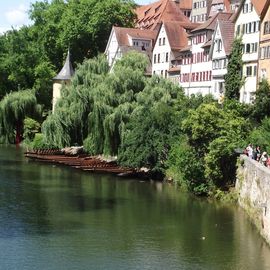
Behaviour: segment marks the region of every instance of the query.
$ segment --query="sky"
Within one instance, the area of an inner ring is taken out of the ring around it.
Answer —
[[[28,25],[31,23],[28,17],[27,11],[29,10],[31,2],[32,3],[36,1],[34,0],[12,0],[6,1],[4,0],[0,1],[0,33],[4,33],[3,32],[12,28],[19,28],[23,25]],[[157,0],[135,0],[136,3],[141,4],[148,4],[152,2],[155,2]]]

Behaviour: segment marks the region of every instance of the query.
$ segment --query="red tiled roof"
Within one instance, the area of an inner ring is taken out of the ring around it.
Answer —
[[[170,46],[172,50],[179,50],[187,45],[188,41],[187,34],[181,22],[164,22],[164,26],[169,42]]]
[[[234,38],[234,23],[228,20],[229,21],[219,21],[219,25],[221,34],[223,40],[224,48],[226,55],[228,55],[231,53],[232,45]]]
[[[192,8],[192,0],[181,0],[179,4],[180,9],[183,10],[181,9],[186,10],[191,10]]]
[[[155,40],[157,33],[157,31],[141,29],[132,28],[116,27],[114,26],[113,28],[115,31],[116,36],[119,46],[129,46],[128,35],[134,38],[147,39]]]
[[[148,5],[140,6],[136,9],[137,18],[137,22],[136,27],[145,29],[149,24],[152,24],[151,28],[152,30],[156,28],[157,24],[161,22],[162,21],[176,21],[189,22],[188,18],[185,16],[176,3],[170,0],[161,0]],[[147,20],[152,17],[151,22]]]
[[[220,12],[199,26],[190,32],[193,32],[191,33],[207,29],[214,30],[216,25],[217,20],[229,20],[231,18],[232,14],[233,13],[225,12]]]
[[[267,0],[251,0],[252,4],[253,2],[254,7],[256,10],[256,11],[258,14],[260,16],[263,9],[265,5],[266,1]]]
[[[180,72],[181,68],[180,66],[176,67],[172,67],[167,71],[170,73],[176,72]]]
[[[270,7],[270,0],[267,0],[261,13],[261,20],[263,20],[267,12]]]
[[[190,51],[191,49],[191,45],[187,45],[189,46],[185,46],[185,47],[181,49],[181,52]]]

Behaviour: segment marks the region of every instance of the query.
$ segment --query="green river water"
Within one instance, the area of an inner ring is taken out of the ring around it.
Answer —
[[[105,269],[164,269],[217,270],[222,269],[241,270],[251,270],[270,269],[270,249],[260,236],[243,211],[236,206],[224,206],[181,193],[173,186],[150,182],[144,182],[137,179],[123,179],[107,175],[86,173],[70,168],[29,161],[23,157],[22,150],[11,147],[0,147],[0,270],[45,269],[56,270]]]

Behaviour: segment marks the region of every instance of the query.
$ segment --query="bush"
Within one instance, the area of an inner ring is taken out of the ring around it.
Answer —
[[[31,144],[31,148],[36,149],[34,150],[43,149],[50,149],[55,148],[55,146],[47,144],[45,141],[45,138],[43,134],[41,133],[36,133],[33,140]]]
[[[166,163],[168,167],[166,174],[168,177],[172,177],[174,181],[178,182],[182,186],[193,192],[195,191],[196,187],[201,186],[199,185],[205,184],[204,171],[203,163],[200,157],[196,153],[194,148],[189,145],[187,137],[183,136],[179,138],[179,140],[172,145],[167,162]],[[199,190],[196,191],[199,192]]]
[[[23,126],[24,124],[24,130],[23,137],[26,142],[29,142],[33,140],[35,136],[36,133],[40,132],[41,124],[35,120],[31,118],[25,118],[24,121]]]

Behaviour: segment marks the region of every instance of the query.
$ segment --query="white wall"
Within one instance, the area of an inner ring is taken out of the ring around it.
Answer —
[[[244,63],[243,66],[243,74],[246,78],[243,86],[240,90],[240,101],[246,103],[252,103],[255,94],[257,83],[257,63],[258,59],[259,43],[260,33],[261,32],[257,31],[253,33],[243,33],[242,38],[243,45],[250,43],[257,43],[257,52],[251,53],[244,53],[242,58]],[[243,13],[243,8],[241,11],[237,19],[235,26],[235,32],[237,35],[237,30],[241,25],[246,24],[250,22],[258,22],[260,19],[254,7],[251,12]],[[246,75],[247,66],[252,66],[253,72],[253,75],[250,77],[246,76]],[[245,0],[244,6],[246,4],[251,5],[251,0]],[[254,72],[255,68],[256,72]]]
[[[213,69],[212,73],[213,77],[213,91],[215,98],[219,98],[222,93],[221,91],[224,91],[224,76],[227,72],[227,66],[228,60],[225,51],[224,45],[224,41],[221,34],[219,24],[217,24],[216,31],[213,38],[213,48],[212,57]],[[221,42],[220,45],[217,43]]]
[[[114,61],[120,58],[121,58],[121,52],[119,50],[118,42],[116,36],[114,29],[113,28],[109,42],[109,44],[107,46],[105,53],[107,55],[108,63],[109,61],[109,66],[112,66]]]
[[[189,81],[187,82],[180,82],[180,86],[184,88],[186,95],[196,94],[200,94],[199,93],[203,95],[212,94],[214,95],[213,88],[213,83],[211,79],[210,80],[198,81],[192,81],[192,73],[198,73],[209,72],[207,73],[212,72],[212,62],[209,58],[208,61],[196,63],[194,63],[186,65],[181,65],[181,74],[189,74]],[[193,55],[197,55],[197,53],[200,53],[206,51],[202,48],[203,44],[207,41],[206,40],[205,38],[204,41],[198,44],[194,44],[192,41],[192,47],[191,51]]]
[[[152,63],[152,75],[154,74],[161,75],[162,71],[163,72],[163,76],[164,78],[167,70],[167,73],[170,67],[171,60],[175,60],[174,59],[168,39],[165,29],[164,25],[162,25],[153,50]],[[158,61],[158,55],[160,55],[160,60],[158,64]],[[165,45],[163,45],[163,40],[165,37]],[[166,53],[168,56],[168,61],[166,61]],[[155,56],[156,54],[156,63],[154,62]],[[159,41],[159,40],[161,40],[161,46]]]

